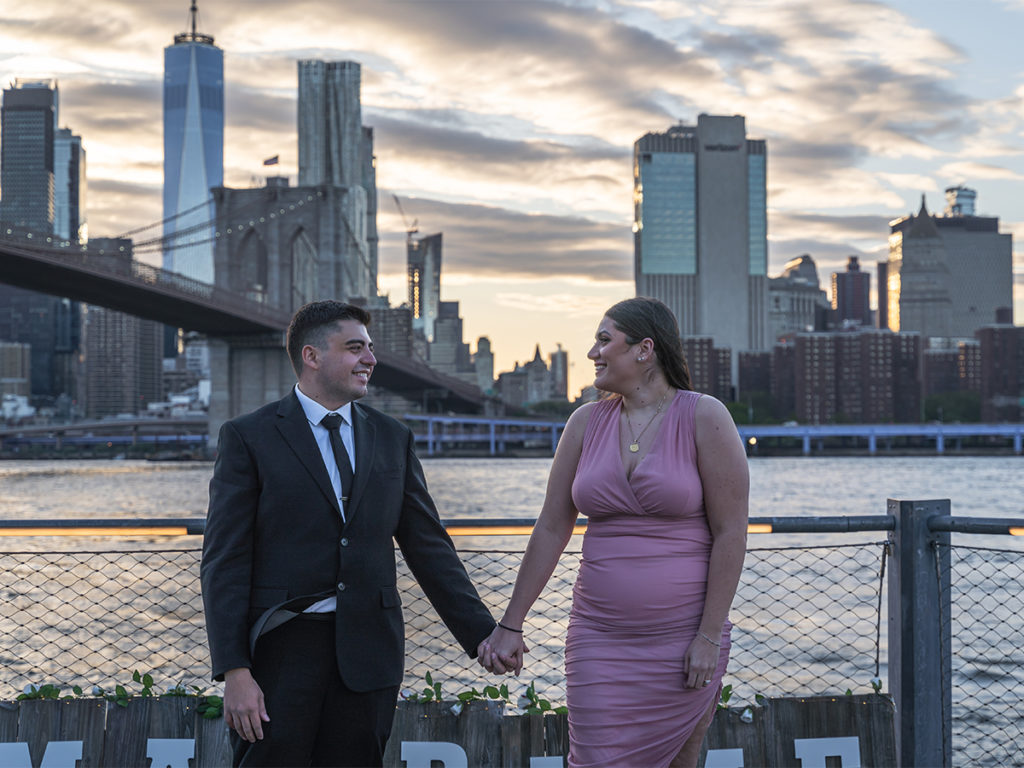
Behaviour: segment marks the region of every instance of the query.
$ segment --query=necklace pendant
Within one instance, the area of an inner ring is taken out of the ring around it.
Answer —
[[[635,453],[639,452],[639,446],[638,442],[634,442],[630,444],[629,444],[628,448],[630,452]]]

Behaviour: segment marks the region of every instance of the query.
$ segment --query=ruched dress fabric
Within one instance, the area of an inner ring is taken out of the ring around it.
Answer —
[[[731,625],[727,621],[722,633],[719,660],[710,686],[686,689],[682,658],[698,631],[703,612],[712,539],[705,511],[694,438],[695,408],[701,394],[680,390],[671,401],[650,449],[628,479],[621,457],[620,398],[598,402],[589,420],[571,493],[575,507],[588,518],[566,642],[566,666],[571,768],[643,766],[668,766],[692,733],[703,714],[717,701],[729,654]]]

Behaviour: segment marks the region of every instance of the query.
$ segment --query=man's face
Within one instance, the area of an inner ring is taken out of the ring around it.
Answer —
[[[305,362],[312,370],[312,376],[316,393],[308,393],[326,407],[334,408],[362,397],[367,393],[367,385],[376,362],[373,352],[373,344],[365,326],[354,319],[336,322],[328,332],[322,347],[308,345],[303,349]]]

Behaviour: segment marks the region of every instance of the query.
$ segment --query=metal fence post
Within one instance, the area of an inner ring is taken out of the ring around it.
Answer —
[[[950,514],[950,500],[904,500],[888,499],[887,514],[896,518],[896,525],[889,537],[893,547],[888,583],[889,661],[889,690],[896,703],[896,739],[899,766],[951,766],[951,730],[950,585],[949,532],[930,532],[928,521],[931,517]]]

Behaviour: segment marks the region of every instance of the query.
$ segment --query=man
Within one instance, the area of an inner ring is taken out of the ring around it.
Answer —
[[[214,680],[225,680],[224,715],[230,729],[235,766],[381,766],[404,668],[404,628],[396,575],[394,540],[430,601],[467,653],[474,657],[496,624],[474,590],[429,496],[410,430],[396,420],[353,402],[364,395],[376,361],[368,331],[369,315],[364,309],[337,301],[317,301],[298,309],[287,332],[287,350],[298,378],[297,387],[282,400],[225,423],[220,432],[201,566],[201,578]]]

